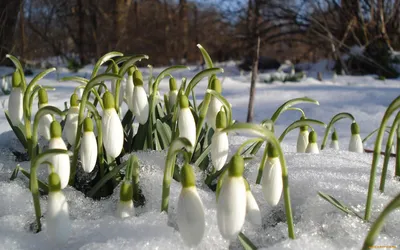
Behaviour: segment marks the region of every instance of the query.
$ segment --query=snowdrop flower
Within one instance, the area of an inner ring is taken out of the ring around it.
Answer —
[[[211,96],[210,103],[207,112],[206,116],[206,120],[207,124],[215,130],[216,128],[216,119],[217,113],[221,110],[222,104],[215,96]],[[222,90],[221,84],[219,80],[220,79],[214,78],[211,83],[210,88],[215,91],[221,94]]]
[[[78,99],[81,99],[84,91],[84,88],[78,88],[76,92],[77,96],[78,94]]]
[[[359,133],[360,130],[358,124],[355,122],[351,124],[351,136],[349,146],[349,151],[352,152],[362,153],[364,152],[363,143]]]
[[[51,162],[54,167],[54,171],[58,174],[61,182],[61,189],[64,189],[68,185],[70,174],[70,160],[68,154],[57,154],[59,155],[54,155],[49,158],[49,162]],[[49,144],[49,149],[61,149],[68,150],[61,136],[61,124],[57,121],[53,121],[50,126],[50,132],[51,138]],[[48,172],[51,172],[50,168]]]
[[[126,83],[125,92],[126,98],[126,102],[130,111],[133,112],[133,95],[134,89],[133,76],[134,68],[132,67],[133,68],[129,68],[128,73],[128,77]]]
[[[300,129],[297,141],[297,145],[296,150],[297,148],[297,153],[305,153],[305,151],[307,147],[309,141],[308,140],[309,133],[308,128],[308,126],[301,126]]]
[[[57,173],[51,173],[49,176],[49,191],[47,207],[46,221],[47,233],[51,241],[52,241],[58,245],[65,244],[68,240],[71,233],[71,227],[68,208],[68,204],[65,196],[61,191],[61,183],[60,178]]]
[[[171,111],[172,109],[176,103],[177,98],[178,94],[177,85],[176,86],[176,81],[175,79],[171,77],[169,80],[169,90],[170,88],[169,95],[169,103]]]
[[[205,227],[205,218],[204,207],[202,202],[198,194],[195,184],[195,176],[193,172],[192,168],[189,164],[185,164],[181,170],[181,177],[182,189],[178,199],[177,212],[177,224],[182,238],[186,245],[193,247],[197,246],[201,241],[204,235]]]
[[[12,89],[9,98],[8,102],[8,106],[9,110],[8,109],[10,119],[13,125],[17,126],[22,121],[23,117],[23,93],[21,87],[21,76],[18,71],[13,72],[12,81]]]
[[[72,94],[70,98],[70,103],[71,107],[69,109],[67,114],[66,119],[64,130],[67,140],[69,144],[74,145],[77,132],[78,124],[79,108],[78,95],[76,94]]]
[[[338,136],[336,130],[334,130],[331,137],[331,141],[330,148],[337,150],[339,150],[339,145]]]
[[[133,193],[133,189],[132,185],[130,181],[123,181],[123,182],[120,189],[120,200],[117,206],[116,215],[117,217],[122,218],[131,217],[135,215],[135,210],[134,205],[132,199]]]
[[[46,114],[40,118],[38,126],[38,134],[43,137],[47,140],[49,140],[51,139],[50,132],[50,124],[52,123],[53,119],[52,115],[48,114]],[[44,88],[40,88],[38,93],[39,105],[39,109],[48,105],[48,97],[47,92]]]
[[[115,158],[121,153],[123,146],[124,138],[124,134],[122,125],[118,115],[115,109],[115,105],[113,95],[108,91],[104,93],[103,98],[104,109],[103,113],[102,122],[103,140],[103,144],[107,153],[111,157]]]
[[[180,137],[184,137],[188,139],[191,143],[192,145],[191,149],[187,149],[188,151],[193,150],[194,147],[196,142],[196,126],[194,118],[190,109],[189,108],[189,103],[187,98],[186,95],[182,94],[180,98],[180,107],[178,121],[178,125],[180,136]]]
[[[235,239],[241,230],[245,220],[247,200],[246,189],[242,175],[244,170],[244,160],[241,156],[236,154],[232,158],[229,164],[228,175],[222,184],[217,201],[217,221],[219,230],[223,238],[230,240]]]
[[[246,212],[250,222],[256,225],[261,225],[261,213],[258,205],[252,193],[251,192],[250,187],[247,181],[247,180],[244,179],[244,180],[246,187]]]
[[[95,135],[93,131],[93,123],[90,117],[86,117],[83,124],[84,132],[82,136],[82,138],[80,150],[81,159],[82,163],[82,167],[85,172],[90,173],[94,168],[96,163],[97,157],[97,143]]]
[[[126,79],[124,78],[123,78],[120,83],[119,100],[119,105],[120,107],[124,99],[124,92],[125,94],[124,87],[125,82],[126,84]],[[111,91],[114,96],[116,96],[117,95],[116,90],[116,84],[117,80],[112,80],[111,83]],[[114,74],[118,74],[118,68],[115,63],[114,65],[113,63],[113,72]]]
[[[144,124],[147,122],[149,114],[149,105],[147,95],[143,86],[142,74],[141,74],[139,70],[137,70],[133,73],[134,91],[133,89],[132,100],[132,112],[136,117],[138,120],[140,124]]]
[[[319,154],[319,151],[317,141],[317,135],[315,131],[314,130],[309,133],[309,141],[308,145],[306,149],[306,153],[310,153]]]
[[[283,189],[282,170],[277,149],[271,144],[268,144],[268,156],[267,161],[265,167],[263,171],[261,183],[262,185],[262,189],[265,199],[270,206],[276,206],[280,199]]]
[[[227,124],[226,120],[226,116],[225,112],[221,110],[221,111],[218,112],[216,122],[216,128],[215,132],[212,137],[211,144],[211,159],[214,167],[217,171],[221,169],[225,165],[228,155],[229,149],[229,145],[228,136],[226,132],[221,132],[221,130],[225,128]]]

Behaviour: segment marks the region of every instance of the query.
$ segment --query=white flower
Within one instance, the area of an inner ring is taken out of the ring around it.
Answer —
[[[180,108],[178,120],[178,125],[180,136],[181,137],[187,138],[191,143],[192,145],[192,149],[195,145],[196,141],[196,124],[188,103],[187,97],[184,95],[182,95],[180,101]]]
[[[128,201],[119,201],[117,205],[116,216],[120,218],[125,218],[135,216],[135,212],[134,205],[132,200]]]
[[[91,118],[87,117],[84,121],[84,132],[82,136],[80,151],[82,166],[85,172],[90,173],[94,168],[96,163],[97,157],[97,143],[96,138],[93,132],[93,124]]]
[[[68,185],[70,174],[70,160],[68,155],[66,154],[59,154],[50,157],[49,161],[53,164],[55,173],[59,175],[61,182],[61,188],[63,189]],[[62,138],[60,137],[52,137],[50,140],[49,145],[49,149],[62,149],[67,150],[67,148]],[[57,121],[53,121],[53,123]]]
[[[223,238],[231,240],[235,239],[241,230],[245,220],[246,214],[247,199],[245,182],[242,176],[244,168],[244,161],[242,157],[238,155],[234,155],[229,164],[228,177],[224,178],[217,200],[217,221],[219,230]]]
[[[124,136],[123,128],[120,120],[118,115],[115,110],[114,106],[115,107],[113,95],[107,91],[103,96],[104,109],[103,114],[102,121],[103,143],[107,154],[111,157],[116,158],[121,152],[123,148]]]
[[[48,199],[46,218],[46,222],[47,232],[51,240],[58,244],[63,244],[67,242],[69,237],[71,233],[71,226],[69,217],[68,204],[65,196],[60,190],[55,192],[49,192]]]
[[[74,145],[75,142],[78,125],[79,107],[75,106],[71,106],[67,113],[66,120],[64,128],[65,133],[67,140],[69,144]]]
[[[338,140],[332,140],[330,144],[330,148],[334,149],[335,150],[339,150],[339,144]]]
[[[262,189],[265,199],[270,206],[276,206],[280,199],[282,192],[283,188],[282,171],[280,161],[276,154],[275,157],[268,157],[266,164],[263,171],[261,183],[262,183]]]
[[[14,87],[11,91],[9,98],[8,105],[8,111],[10,119],[13,125],[18,126],[18,124],[22,122],[23,116],[23,95],[22,91],[20,87]]]
[[[212,96],[211,97],[210,103],[209,105],[206,116],[206,120],[208,125],[211,126],[215,131],[216,125],[216,119],[217,113],[221,110],[222,104],[216,97]]]
[[[349,151],[352,152],[362,153],[364,152],[363,143],[359,133],[360,130],[358,124],[355,122],[354,121],[351,125],[351,132],[352,134],[350,140],[349,147]]]
[[[126,102],[130,111],[133,112],[133,95],[134,89],[133,76],[131,74],[127,76],[129,77],[128,78],[126,84],[125,92],[126,98]]]
[[[38,134],[43,137],[47,140],[49,140],[51,139],[50,132],[50,126],[53,120],[53,119],[52,115],[48,114],[46,114],[40,118],[38,126]],[[48,104],[39,104],[39,109],[47,105]]]
[[[144,124],[147,122],[149,114],[149,105],[147,95],[144,88],[143,83],[140,85],[138,84],[134,87],[132,108],[134,109],[132,111],[138,120],[140,124]]]
[[[191,187],[184,188],[183,187],[178,199],[177,214],[177,222],[180,233],[185,244],[189,246],[197,246],[201,241],[204,235],[205,227],[205,217],[203,204],[197,192],[196,188],[193,186]]]
[[[214,167],[217,171],[221,169],[225,165],[228,155],[229,149],[229,145],[228,136],[226,132],[222,132],[217,130],[214,134],[213,134],[211,142],[211,159]]]
[[[301,130],[300,128],[300,130],[297,141],[297,145],[296,150],[297,148],[297,153],[305,153],[306,147],[307,149],[308,142],[308,138],[309,134],[308,130]]]
[[[169,91],[169,103],[171,111],[172,109],[176,103],[177,98],[178,94],[178,91],[176,90],[172,90],[174,91]]]
[[[251,223],[252,223],[256,225],[261,225],[261,215],[259,207],[253,195],[250,190],[247,190],[246,193],[246,207],[247,215]]]
[[[305,152],[308,153],[319,154],[319,150],[317,142],[317,135],[315,131],[311,131],[309,134],[309,142],[308,144]]]

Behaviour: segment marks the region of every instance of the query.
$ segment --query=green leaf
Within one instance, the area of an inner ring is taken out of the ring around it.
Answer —
[[[139,124],[139,126],[136,134],[133,138],[133,141],[132,150],[143,150],[145,149],[145,145],[146,133],[148,129],[148,122],[144,123],[146,124]]]
[[[14,133],[23,146],[27,151],[28,147],[27,141],[23,132],[18,126],[14,126],[11,121],[9,117],[8,111],[5,111],[5,115],[8,122]]]
[[[138,61],[141,61],[142,59],[146,59],[150,58],[146,55],[142,54],[141,55],[137,55],[133,56],[125,62],[124,63],[121,67],[119,73],[119,74],[121,77],[124,76],[128,69]]]
[[[355,212],[351,209],[349,208],[341,202],[336,199],[333,197],[329,195],[325,194],[321,192],[318,192],[318,195],[322,198],[327,201],[334,206],[343,212],[349,215],[352,215],[357,217],[363,220],[364,219]]]
[[[245,250],[256,250],[257,248],[241,231],[238,236],[238,238],[241,244]]]
[[[85,85],[90,81],[87,79],[82,77],[76,76],[66,76],[68,77],[64,77],[59,80],[59,81],[63,82],[64,81],[72,81],[80,83]]]
[[[202,152],[200,156],[198,157],[193,165],[197,167],[199,167],[203,161],[207,158],[208,158],[208,154],[210,153],[211,149],[211,145],[208,145]]]
[[[172,132],[170,128],[167,124],[163,123],[159,120],[157,120],[156,124],[157,132],[159,133],[160,137],[163,147],[163,149],[168,148],[171,142]]]
[[[219,73],[223,73],[225,71],[221,68],[209,68],[211,69],[206,69],[196,74],[189,83],[185,91],[185,94],[188,98],[190,93],[201,80],[205,77],[211,76],[211,75]]]
[[[378,128],[374,130],[363,139],[362,142],[364,143],[377,132],[380,128]],[[391,126],[386,126],[386,128],[385,132],[389,133],[391,128]]]
[[[199,44],[197,44],[197,46],[202,54],[205,62],[206,63],[208,68],[213,68],[213,63],[211,58],[206,50]]]
[[[332,117],[331,121],[328,124],[327,128],[326,128],[323,140],[321,144],[321,151],[325,147],[330,129],[336,122],[342,119],[347,118],[353,121],[354,123],[355,119],[350,113],[342,112],[343,113],[339,113]]]
[[[301,97],[303,98],[298,98],[292,99],[286,102],[279,107],[272,116],[271,119],[271,120],[275,122],[282,113],[287,110],[292,106],[301,103],[310,103],[314,104],[319,105],[319,102],[313,99],[306,97]]]
[[[92,72],[92,74],[90,78],[93,79],[97,74],[99,70],[101,65],[105,63],[107,61],[114,57],[121,56],[123,56],[123,53],[114,51],[112,51],[102,56],[96,63]]]
[[[15,57],[9,54],[7,54],[6,57],[10,59],[13,63],[19,72],[21,76],[21,81],[22,79],[23,86],[22,90],[25,90],[27,83],[26,85],[26,81],[24,71],[22,66],[19,60]]]

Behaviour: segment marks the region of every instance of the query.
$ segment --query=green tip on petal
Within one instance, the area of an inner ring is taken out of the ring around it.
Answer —
[[[110,93],[112,92],[106,91],[103,96],[103,99],[104,109],[111,109],[115,108],[114,98],[112,94]]]
[[[309,135],[309,143],[316,143],[317,141],[317,134],[314,130],[310,132]]]
[[[48,95],[46,89],[42,88],[40,88],[38,92],[39,105],[40,104],[47,104],[48,102]]]
[[[193,172],[192,166],[186,163],[183,166],[181,169],[181,180],[182,186],[183,188],[187,188],[195,186],[195,182],[196,182],[194,173]]]
[[[222,88],[220,80],[217,78],[213,78],[210,86],[211,89],[219,93],[223,92],[222,91]]]
[[[130,67],[128,70],[128,75],[131,76],[132,76],[134,72],[136,69],[135,67]]]
[[[240,155],[236,154],[234,156],[233,155],[229,164],[229,176],[234,177],[241,177],[244,171],[244,159]]]
[[[78,102],[79,98],[78,95],[75,93],[71,95],[70,99],[70,103],[71,107],[77,107],[79,104],[79,100]]]
[[[140,79],[143,83],[143,78],[142,74],[139,70],[135,70],[133,73],[133,79],[135,80],[136,79]]]
[[[134,78],[133,80],[134,86],[143,86],[143,81],[142,80],[138,78]]]
[[[244,178],[243,178],[245,186],[246,186],[246,191],[250,191],[250,187],[248,181]]]
[[[90,117],[86,117],[84,121],[84,131],[87,132],[93,132],[94,129],[92,119]]]
[[[119,72],[118,67],[116,63],[113,63],[112,70],[112,71],[114,74],[118,74],[118,70]]]
[[[334,130],[331,136],[331,140],[334,141],[338,141],[338,136],[336,130]]]
[[[169,85],[170,91],[173,91],[177,90],[177,86],[176,81],[172,76],[169,80]]]
[[[48,179],[49,191],[52,192],[57,192],[61,190],[61,183],[59,175],[56,173],[52,172],[49,176]]]
[[[57,121],[53,121],[50,126],[50,132],[51,138],[60,138],[62,134],[62,129],[60,123]]]
[[[189,108],[189,104],[188,99],[186,95],[182,94],[180,97],[180,102],[179,100],[180,106],[181,109],[188,108]]]
[[[267,151],[269,159],[270,158],[275,158],[279,156],[278,151],[279,150],[275,149],[277,148],[272,145],[274,144],[268,143],[268,151]]]
[[[133,187],[131,183],[130,182],[124,181],[121,186],[120,191],[120,201],[122,201],[127,202],[132,200],[133,194]]]
[[[12,86],[13,88],[18,87],[20,87],[22,79],[21,80],[21,76],[18,70],[17,69],[14,73],[13,71],[12,78]]]
[[[351,124],[351,131],[352,135],[358,134],[360,133],[360,129],[358,124],[355,122]]]
[[[300,131],[308,131],[308,126],[306,125],[304,126],[300,126]],[[299,119],[302,120],[307,119],[305,118],[307,117],[303,116]]]
[[[216,128],[222,129],[226,128],[227,124],[226,113],[222,110],[220,110],[217,115],[216,120]]]

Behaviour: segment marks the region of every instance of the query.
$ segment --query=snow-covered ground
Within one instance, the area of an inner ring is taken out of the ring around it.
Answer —
[[[136,208],[136,217],[121,220],[114,216],[119,191],[109,198],[97,202],[87,198],[81,193],[69,187],[64,190],[69,203],[73,229],[71,237],[66,245],[53,245],[46,236],[46,223],[42,232],[35,234],[29,232],[29,226],[34,220],[32,197],[27,186],[29,181],[21,175],[14,181],[8,180],[17,163],[10,150],[20,147],[5,118],[4,113],[0,113],[0,249],[186,249],[177,229],[176,220],[177,197],[180,191],[180,184],[172,181],[169,214],[160,213],[162,173],[166,152],[141,152],[137,154],[141,162],[140,182],[147,202],[144,207]],[[254,185],[261,156],[261,150],[257,157],[246,165],[245,175],[251,184],[252,191],[260,207],[262,215],[262,226],[255,226],[246,221],[243,232],[257,247],[267,249],[360,249],[371,224],[365,223],[357,218],[346,215],[316,195],[318,191],[329,193],[363,215],[365,206],[372,155],[346,152],[350,135],[350,120],[340,120],[336,126],[341,148],[339,152],[328,149],[317,155],[294,153],[298,131],[288,134],[282,144],[288,165],[291,197],[295,226],[296,240],[287,238],[287,227],[282,198],[276,207],[268,206],[262,195],[261,186]],[[400,80],[378,81],[372,76],[353,77],[349,76],[340,76],[333,80],[331,74],[326,73],[327,80],[320,82],[313,78],[306,78],[296,83],[257,84],[255,102],[255,123],[270,117],[276,108],[289,99],[306,96],[318,100],[321,105],[305,104],[297,105],[305,111],[307,117],[328,123],[332,116],[340,112],[349,112],[353,114],[360,126],[362,138],[378,127],[388,104],[400,94]],[[219,65],[226,70],[220,76],[223,81],[223,94],[232,105],[234,120],[245,122],[247,112],[250,75],[237,70],[232,62]],[[202,174],[197,172],[199,193],[206,208],[206,226],[205,237],[197,249],[241,249],[239,241],[229,242],[221,237],[217,227],[215,194],[201,183]],[[62,68],[39,82],[44,85],[53,86],[57,89],[49,92],[49,104],[62,108],[77,84],[72,82],[59,82],[55,79],[71,74]],[[400,192],[400,181],[392,178],[394,170],[394,157],[389,164],[389,170],[385,193],[374,192],[372,220],[376,218],[388,202]],[[375,245],[400,247],[400,210],[391,214]],[[288,111],[277,120],[276,135],[280,135],[287,125],[300,118],[298,111]],[[230,155],[247,138],[233,133],[230,137]],[[186,76],[189,80],[200,70],[194,67],[190,70],[173,73],[176,80]],[[201,81],[196,88],[196,96],[200,101],[204,96],[207,81]],[[160,85],[160,94],[168,92],[168,80],[163,80]],[[42,211],[46,217],[47,196],[41,198]],[[81,70],[78,75],[88,77],[92,68],[88,67]],[[7,96],[0,96],[0,104],[7,110]],[[315,126],[321,144],[324,129]],[[11,72],[9,68],[0,68],[0,74]],[[373,138],[364,147],[373,149]],[[28,162],[21,162],[21,167],[28,168]],[[143,69],[145,79],[149,69]],[[155,69],[156,74],[163,69]],[[381,171],[378,167],[378,178]]]

